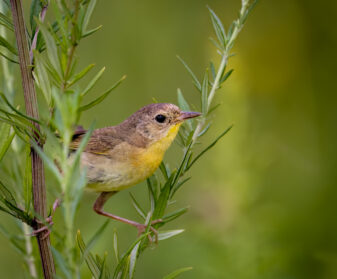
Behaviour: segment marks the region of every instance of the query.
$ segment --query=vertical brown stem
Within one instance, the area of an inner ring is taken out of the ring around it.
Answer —
[[[26,29],[23,14],[21,0],[10,0],[16,39],[17,43],[20,66],[26,111],[27,115],[37,119],[39,118],[37,101],[35,88],[30,66],[30,59],[28,43],[26,35]],[[31,150],[32,170],[33,192],[34,208],[36,213],[43,218],[47,218],[46,203],[46,194],[44,172],[42,161],[33,148]],[[54,261],[51,253],[49,236],[45,237],[41,234],[37,234],[37,238],[44,275],[44,278],[48,279],[52,279],[55,272]],[[36,229],[40,228],[44,225],[36,222]],[[41,129],[38,124],[34,123],[37,129]]]

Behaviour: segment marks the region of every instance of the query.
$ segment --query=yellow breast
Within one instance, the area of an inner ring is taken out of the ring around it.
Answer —
[[[133,160],[133,164],[137,171],[140,175],[141,181],[152,175],[155,170],[157,169],[161,162],[166,151],[169,147],[176,136],[178,132],[179,128],[181,124],[180,123],[171,127],[166,136],[155,142],[146,148]]]
[[[105,182],[99,183],[91,183],[87,186],[92,190],[97,191],[120,191],[138,183],[144,180],[153,174],[160,164],[166,151],[169,147],[177,134],[180,124],[171,127],[166,136],[144,148],[128,147],[126,142],[124,146],[120,145],[119,148],[114,149],[115,155],[110,158],[108,157],[99,157],[101,161],[95,160],[96,163],[89,168],[87,174],[94,181],[99,175],[99,179]],[[85,165],[89,166],[92,160],[88,157],[91,154],[83,154],[87,156]],[[124,152],[127,148],[128,152]]]

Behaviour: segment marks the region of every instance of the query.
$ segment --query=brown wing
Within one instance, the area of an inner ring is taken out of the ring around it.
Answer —
[[[87,152],[98,154],[106,154],[110,151],[116,146],[122,142],[122,140],[116,130],[116,127],[107,127],[103,128],[94,130],[85,149],[86,153]],[[79,146],[82,139],[87,131],[83,129],[81,131],[80,129],[77,131],[75,131],[72,143],[71,142],[70,148],[75,151]]]

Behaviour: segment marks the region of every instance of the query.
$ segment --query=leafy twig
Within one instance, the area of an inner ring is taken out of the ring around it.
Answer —
[[[30,61],[28,45],[26,34],[26,29],[24,20],[21,0],[10,0],[16,40],[17,42],[18,51],[23,88],[27,115],[32,118],[39,119],[39,116],[35,88],[30,67]],[[36,152],[31,148],[32,171],[33,191],[34,208],[37,214],[43,218],[47,218],[46,205],[46,194],[44,172],[42,161]],[[50,243],[49,236],[45,237],[41,234],[37,234],[37,238],[44,275],[46,279],[52,279],[55,273],[55,269],[53,259],[50,248]],[[39,230],[43,225],[36,222],[35,228]],[[32,123],[39,131],[39,123]]]

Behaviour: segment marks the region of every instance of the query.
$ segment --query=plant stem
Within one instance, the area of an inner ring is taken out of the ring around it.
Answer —
[[[211,105],[215,95],[216,91],[220,85],[220,81],[225,68],[226,68],[228,61],[229,56],[230,58],[230,52],[233,46],[234,42],[237,37],[243,26],[243,19],[246,13],[249,8],[249,0],[242,0],[241,8],[240,10],[239,17],[234,23],[235,25],[232,33],[226,44],[222,54],[222,58],[213,84],[207,100],[207,112]],[[202,115],[201,119],[200,119],[196,128],[193,134],[192,141],[192,147],[196,141],[206,122],[207,115]]]
[[[39,119],[38,107],[35,88],[30,66],[30,60],[28,43],[26,35],[26,29],[24,20],[21,0],[10,0],[13,20],[18,50],[23,89],[26,111],[27,115],[36,119]],[[32,171],[33,193],[34,209],[37,214],[43,218],[47,218],[46,205],[46,194],[43,163],[41,159],[32,147],[31,149]],[[45,279],[50,279],[54,278],[55,270],[54,263],[50,247],[50,241],[49,236],[46,237],[42,234],[37,234],[37,240]],[[36,221],[35,224],[34,229],[38,229],[44,226]],[[37,142],[41,148],[43,147],[37,135]],[[38,130],[40,129],[39,124],[32,122]]]
[[[208,97],[207,103],[208,109],[208,111],[210,107],[216,91],[218,89],[221,76],[225,67],[226,67],[228,59],[228,57],[227,53],[225,53],[222,58],[216,77]],[[206,122],[206,115],[203,115],[196,128],[193,134],[192,141],[192,145],[194,145],[194,144]]]
[[[68,60],[67,65],[65,70],[64,79],[63,86],[62,84],[63,91],[65,91],[68,85],[69,84],[67,84],[71,67],[75,52],[78,42],[77,42],[75,30],[76,22],[78,18],[80,1],[78,0],[76,0],[74,10],[74,14],[72,18],[72,22],[73,28],[71,36],[71,47],[68,53]]]
[[[33,254],[33,250],[31,241],[31,237],[29,235],[30,230],[29,226],[25,223],[22,222],[21,224],[24,235],[25,243],[26,255],[25,260],[27,264],[31,278],[37,278],[37,273],[35,264],[35,260]]]
[[[215,93],[219,86],[219,81],[220,83],[221,76],[225,67],[226,67],[228,59],[228,53],[224,53],[224,54],[221,61],[216,77],[210,92],[208,98],[208,109],[209,109],[213,100]]]

